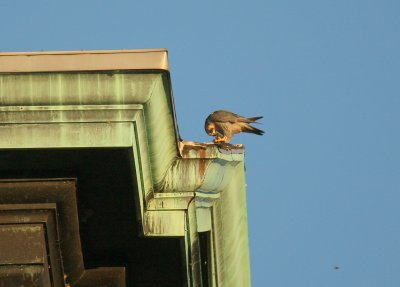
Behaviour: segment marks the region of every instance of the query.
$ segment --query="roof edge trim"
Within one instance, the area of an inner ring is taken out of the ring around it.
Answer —
[[[93,50],[71,51],[54,51],[32,52],[0,52],[0,73],[15,73],[38,72],[56,72],[89,71],[126,70],[162,70],[169,71],[168,54],[167,49],[144,49],[140,50]]]

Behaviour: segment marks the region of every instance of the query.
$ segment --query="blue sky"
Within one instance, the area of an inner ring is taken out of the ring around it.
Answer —
[[[233,142],[246,144],[246,168],[251,260],[253,286],[295,287],[353,287],[400,286],[400,83],[400,1],[347,0],[259,1],[104,1],[40,1],[0,0],[1,51],[168,48],[179,129],[184,140],[210,141],[203,129],[204,118],[212,111],[223,108],[248,116],[264,115],[262,127],[266,132],[265,136],[238,135]]]

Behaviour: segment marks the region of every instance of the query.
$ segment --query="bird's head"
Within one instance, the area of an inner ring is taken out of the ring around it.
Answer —
[[[217,133],[215,125],[213,122],[209,122],[207,121],[205,125],[205,130],[208,135],[213,136],[217,135]]]

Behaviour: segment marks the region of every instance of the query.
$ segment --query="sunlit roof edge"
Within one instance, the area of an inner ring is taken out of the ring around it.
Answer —
[[[70,51],[51,51],[29,52],[0,52],[0,73],[37,72],[61,72],[84,71],[130,70],[162,70],[169,71],[168,54],[167,49],[142,49],[140,50],[92,50]]]

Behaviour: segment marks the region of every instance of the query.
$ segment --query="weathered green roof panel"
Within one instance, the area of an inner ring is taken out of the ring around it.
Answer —
[[[144,106],[144,112],[148,134],[148,141],[151,161],[156,164],[152,164],[152,174],[156,185],[161,182],[166,172],[178,155],[177,137],[174,120],[174,112],[171,103],[171,98],[170,87],[165,86],[166,81],[164,79],[165,75],[159,75],[153,86],[149,99]]]
[[[143,104],[148,101],[159,78],[161,73],[142,73],[128,72],[122,73],[114,72],[87,73],[83,72],[67,73],[35,73],[13,74],[0,74],[0,104],[3,105],[100,105],[109,104]]]
[[[249,243],[248,238],[247,212],[246,203],[246,195],[244,171],[244,163],[242,162],[235,167],[236,171],[230,179],[225,191],[221,192],[220,200],[216,201],[212,209],[213,211],[212,215],[214,222],[215,250],[217,261],[218,276],[224,278],[224,282],[223,286],[250,286],[250,260],[248,250]]]

